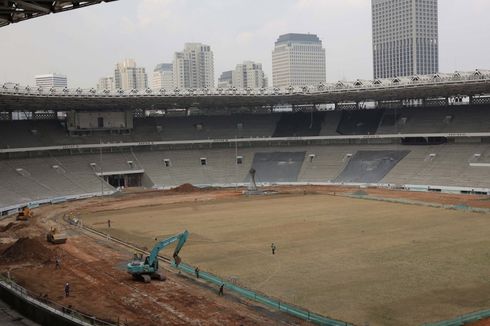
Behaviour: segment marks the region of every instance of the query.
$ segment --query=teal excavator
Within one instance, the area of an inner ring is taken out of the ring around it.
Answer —
[[[178,255],[187,240],[189,234],[186,229],[184,232],[170,237],[158,242],[151,251],[149,256],[148,256],[143,260],[141,255],[139,256],[135,254],[134,258],[127,266],[128,273],[132,275],[134,279],[142,280],[146,283],[150,283],[151,279],[165,280],[166,278],[163,272],[159,270],[158,261],[158,253],[167,246],[177,241],[178,242],[174,251],[173,256],[176,265],[178,266],[181,261],[180,257]]]

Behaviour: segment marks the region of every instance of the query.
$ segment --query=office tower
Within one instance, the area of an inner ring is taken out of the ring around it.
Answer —
[[[173,75],[173,65],[169,63],[161,63],[156,66],[153,72],[152,84],[152,88],[157,89],[173,90],[174,86]]]
[[[399,76],[423,75],[437,73],[439,69],[438,56],[438,0],[372,0],[373,59],[374,78],[389,78]]]
[[[104,77],[100,78],[97,84],[97,89],[98,91],[107,90],[111,91],[116,89],[115,88],[114,77],[110,77]]]
[[[246,61],[241,64],[238,64],[235,69],[232,73],[232,85],[239,89],[244,89],[249,88],[256,89],[264,87],[267,87],[267,79],[262,69],[262,64],[250,61]]]
[[[115,74],[115,85],[116,89],[121,89],[125,90],[134,89],[144,89],[148,87],[148,82],[147,75],[145,71],[145,68],[137,67],[134,59],[126,59],[116,65]]]
[[[68,86],[67,81],[67,77],[64,75],[59,74],[55,73],[50,73],[52,74],[48,74],[38,75],[34,77],[35,79],[36,86],[44,88],[59,87],[63,88]]]
[[[221,75],[218,80],[218,87],[224,89],[225,89],[229,88],[233,86],[233,71],[231,70],[227,71],[224,71]]]
[[[174,87],[181,89],[193,89],[214,88],[214,60],[213,53],[208,45],[197,43],[186,43],[183,52],[176,52],[174,56],[173,68]]]
[[[311,34],[297,34],[292,33],[281,35],[275,43],[275,47],[272,54],[272,62],[273,84],[274,87],[317,85],[322,82],[326,82],[326,63],[325,50],[322,45],[322,42],[317,35]]]

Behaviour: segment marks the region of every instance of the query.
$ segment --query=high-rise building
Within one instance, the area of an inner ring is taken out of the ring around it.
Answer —
[[[233,71],[231,70],[227,71],[224,71],[221,75],[218,80],[218,87],[224,89],[225,89],[229,88],[233,86]]]
[[[239,89],[251,88],[256,89],[264,87],[267,87],[267,79],[262,69],[262,64],[250,61],[246,61],[241,64],[238,64],[235,69],[232,73],[232,85]]]
[[[185,43],[184,51],[175,53],[173,64],[173,69],[174,87],[181,89],[191,89],[214,88],[214,58],[210,46],[199,43]]]
[[[156,66],[153,72],[152,84],[152,88],[159,89],[172,90],[174,86],[173,75],[173,65],[169,63],[161,63]]]
[[[272,54],[272,63],[273,85],[275,87],[318,85],[320,83],[326,81],[326,63],[325,50],[322,45],[322,42],[317,35],[311,34],[297,34],[292,33],[281,35],[275,43],[275,47]]]
[[[374,78],[387,78],[401,76],[421,75],[437,73],[439,69],[438,54],[438,0],[372,0],[373,59]]]
[[[68,86],[67,79],[68,78],[64,75],[59,74],[55,73],[53,73],[49,74],[39,75],[35,76],[35,80],[36,86],[44,88],[59,87],[63,88]]]
[[[100,78],[97,84],[97,90],[101,91],[103,90],[107,90],[111,91],[116,89],[115,88],[114,77],[108,76],[109,77],[104,77]]]
[[[134,59],[126,59],[116,65],[115,72],[115,76],[114,80],[116,89],[121,89],[125,90],[132,89],[144,89],[148,87],[148,81],[146,72],[145,68],[137,67]]]

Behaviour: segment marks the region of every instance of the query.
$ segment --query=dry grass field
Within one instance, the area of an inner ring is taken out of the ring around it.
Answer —
[[[413,325],[453,318],[457,315],[490,308],[490,215],[429,207],[389,203],[321,194],[301,194],[296,193],[260,197],[218,196],[211,198],[209,194],[181,195],[184,200],[178,201],[179,194],[162,199],[131,205],[131,197],[81,211],[83,222],[107,233],[107,219],[111,220],[110,234],[150,248],[159,239],[188,229],[191,237],[180,254],[184,261],[228,279],[234,279],[243,285],[319,313],[360,325]],[[273,241],[277,247],[276,255],[272,255],[270,247]]]

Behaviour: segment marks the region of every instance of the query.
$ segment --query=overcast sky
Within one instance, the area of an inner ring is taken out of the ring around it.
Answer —
[[[215,59],[215,79],[219,77],[222,71],[233,69],[237,63],[247,60],[261,62],[267,75],[271,81],[271,54],[275,40],[281,34],[293,32],[317,34],[322,40],[327,54],[327,81],[363,79],[372,79],[371,13],[370,0],[120,0],[114,2],[34,19],[0,28],[0,82],[10,81],[25,84],[34,84],[33,75],[54,72],[67,74],[70,87],[91,87],[96,85],[98,78],[113,74],[115,63],[124,58],[134,58],[139,66],[145,67],[150,77],[155,65],[162,62],[171,62],[175,51],[182,50],[185,42],[201,42],[211,46]],[[440,72],[452,72],[456,70],[490,69],[490,0],[439,0]]]

